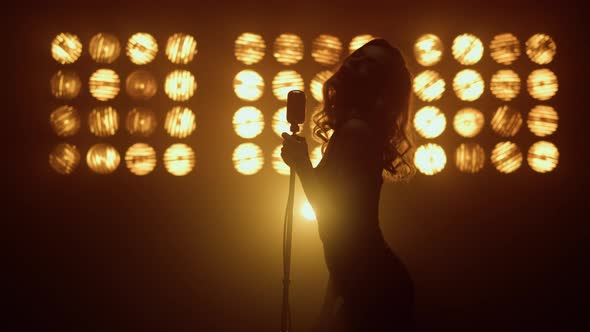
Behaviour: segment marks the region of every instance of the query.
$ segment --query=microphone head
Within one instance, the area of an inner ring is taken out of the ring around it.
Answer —
[[[304,123],[305,119],[305,110],[306,98],[304,92],[300,90],[292,90],[288,92],[287,107],[287,119],[290,124],[295,124],[296,125]]]

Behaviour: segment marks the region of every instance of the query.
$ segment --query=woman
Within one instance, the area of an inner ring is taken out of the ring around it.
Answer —
[[[316,327],[316,331],[413,331],[413,285],[407,269],[386,243],[379,227],[378,212],[380,193],[384,175],[400,180],[412,175],[413,169],[406,159],[411,142],[408,136],[408,124],[410,116],[411,77],[400,52],[383,39],[375,39],[361,47],[346,58],[336,73],[323,86],[324,106],[314,117],[314,135],[324,141],[324,157],[314,170],[311,164],[305,139],[285,133],[281,155],[284,161],[297,172],[306,195],[316,214],[320,238],[323,244],[325,259],[330,275],[323,307]],[[338,298],[343,303],[339,308],[335,307]],[[329,140],[327,134],[331,129],[333,133]]]

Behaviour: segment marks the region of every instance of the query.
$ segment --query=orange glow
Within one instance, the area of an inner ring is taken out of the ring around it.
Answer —
[[[171,100],[178,101],[186,101],[191,98],[194,94],[197,87],[197,83],[194,76],[189,71],[185,70],[174,70],[167,75],[165,82],[165,92]]]
[[[447,160],[445,152],[443,148],[437,144],[429,143],[419,147],[415,152],[414,157],[414,163],[417,169],[422,173],[426,175],[432,175],[436,174],[440,172],[444,169]]]
[[[251,175],[255,174],[261,170],[264,163],[264,159],[263,155],[262,150],[258,145],[251,143],[243,143],[238,146],[234,151],[232,157],[233,164],[235,169],[240,173],[244,175]]]
[[[353,52],[367,43],[372,40],[378,38],[368,34],[363,34],[361,35],[356,36],[350,41],[349,46],[349,53],[353,53]]]
[[[60,70],[55,74],[54,74],[50,81],[50,86],[53,96],[59,99],[70,100],[77,97],[81,89],[81,82],[79,77],[77,73],[72,71],[66,70]]]
[[[420,65],[425,66],[432,66],[438,63],[442,59],[443,51],[443,45],[439,37],[433,34],[425,34],[418,38],[414,45],[414,53],[416,60]]]
[[[478,110],[474,108],[464,108],[457,112],[454,118],[454,122],[453,123],[455,131],[461,136],[469,138],[474,137],[480,133],[483,127],[484,123],[484,117],[482,113]]]
[[[117,111],[113,108],[109,106],[99,106],[92,110],[89,115],[88,120],[90,130],[95,136],[102,137],[110,136],[115,135],[119,127],[119,117]]]
[[[175,176],[184,176],[191,172],[195,165],[195,154],[191,147],[185,144],[181,143],[176,143],[167,148],[164,154],[164,164],[167,171],[171,174]]]
[[[550,106],[542,105],[537,105],[529,112],[528,117],[527,124],[531,132],[537,136],[542,137],[549,136],[557,130],[558,126],[558,115],[554,108]]]
[[[537,64],[544,65],[552,62],[554,57],[556,53],[556,45],[552,38],[545,34],[535,34],[528,39],[526,43],[526,53],[530,60]]]
[[[310,90],[312,95],[315,100],[319,102],[323,102],[323,86],[326,81],[335,73],[330,70],[324,70],[317,73],[313,78],[310,83]]]
[[[127,168],[134,174],[140,176],[147,175],[155,168],[156,164],[156,153],[154,149],[149,145],[144,143],[136,143],[131,146],[127,151],[125,155],[125,159]]]
[[[517,97],[520,91],[521,83],[520,77],[512,70],[498,70],[492,77],[490,87],[493,94],[499,99],[505,101],[509,101]]]
[[[191,62],[197,53],[197,42],[194,37],[188,34],[180,33],[176,33],[168,38],[166,49],[166,54],[168,58],[172,63],[179,64],[187,64]]]
[[[315,38],[312,44],[312,56],[317,63],[324,65],[333,65],[339,62],[342,52],[343,47],[341,42],[338,37],[332,35],[322,34]]]
[[[320,163],[323,157],[323,154],[321,150],[321,144],[320,146],[316,146],[312,151],[310,155],[310,160],[314,168]]]
[[[515,108],[508,106],[502,106],[497,109],[492,118],[491,123],[492,128],[499,136],[504,137],[512,137],[516,135],[520,129],[522,125],[523,121],[521,114]]]
[[[316,221],[316,219],[317,219],[314,211],[310,203],[306,200],[303,204],[301,208],[301,214],[304,218],[306,220],[311,222],[312,221]]]
[[[516,36],[510,33],[502,33],[504,34],[499,34],[494,37],[490,44],[491,57],[499,64],[510,65],[520,57],[521,53],[520,47],[520,43]]]
[[[138,100],[148,100],[156,94],[157,90],[157,84],[156,80],[153,75],[149,72],[144,70],[138,70],[133,72],[127,77],[126,82],[126,90],[128,95],[132,98]]]
[[[233,117],[233,126],[234,130],[238,136],[248,139],[253,138],[261,134],[264,128],[264,118],[262,112],[258,109],[254,107],[250,106],[244,106],[235,113]]]
[[[52,57],[58,62],[62,64],[70,64],[76,62],[82,53],[82,45],[77,35],[69,33],[61,33],[53,39],[51,46]]]
[[[53,129],[57,136],[63,137],[67,137],[75,135],[79,131],[80,125],[80,117],[78,111],[73,107],[68,105],[64,105],[59,107],[52,112],[50,116],[50,123]]]
[[[130,134],[142,137],[148,137],[156,130],[157,124],[155,113],[151,110],[143,107],[136,107],[129,112],[126,119],[126,128]]]
[[[236,39],[235,43],[234,54],[237,60],[247,65],[251,65],[257,63],[263,59],[265,54],[266,49],[266,45],[263,37],[257,34],[251,33],[243,33]]]
[[[89,82],[89,89],[92,96],[101,101],[105,101],[110,100],[116,97],[120,90],[120,80],[118,75],[113,70],[107,69],[99,69],[91,75]]]
[[[425,106],[416,112],[413,123],[416,130],[419,134],[425,138],[435,138],[444,132],[446,125],[446,119],[444,113],[441,112],[439,108],[432,106]]]
[[[483,149],[479,144],[473,143],[462,143],[457,149],[455,155],[456,166],[461,172],[473,174],[478,172],[484,167],[485,161],[485,153]]]
[[[95,62],[103,64],[110,64],[114,62],[120,55],[121,47],[119,40],[113,35],[105,33],[99,33],[94,35],[90,41],[89,47],[89,51],[90,55]]]
[[[535,70],[528,76],[527,83],[528,91],[531,96],[536,99],[544,101],[550,99],[557,93],[558,89],[558,83],[557,76],[549,69],[544,68]]]
[[[530,167],[535,171],[541,173],[545,173],[554,170],[557,166],[559,158],[559,152],[556,146],[552,143],[545,141],[539,141],[531,146],[528,152],[527,160]]]
[[[437,100],[441,98],[445,90],[445,82],[438,72],[431,70],[426,70],[417,75],[414,79],[413,86],[414,92],[420,99],[424,101],[429,102]]]
[[[480,39],[475,36],[471,34],[463,34],[456,37],[453,42],[452,48],[452,52],[455,59],[460,63],[464,65],[472,65],[477,63],[482,59],[484,47]]]
[[[282,101],[286,101],[288,96],[289,91],[294,90],[304,90],[304,84],[303,79],[300,74],[293,70],[285,70],[279,72],[274,78],[272,82],[273,93],[278,100]]]
[[[285,33],[277,37],[274,42],[274,51],[273,55],[278,62],[285,65],[292,65],[297,63],[303,58],[304,54],[304,47],[302,39],[298,36],[294,34],[289,34]]]
[[[290,124],[287,120],[287,110],[286,106],[282,107],[278,110],[277,110],[273,116],[272,123],[272,127],[275,134],[280,137],[283,132],[286,132],[291,133],[290,128]]]
[[[290,173],[290,168],[283,160],[281,156],[281,154],[282,144],[276,147],[273,151],[272,156],[272,166],[273,168],[278,174],[283,175],[289,175]]]
[[[481,76],[477,71],[466,69],[459,72],[455,77],[453,81],[453,88],[458,98],[464,101],[475,101],[483,94],[485,86],[484,82]]]
[[[120,156],[116,149],[110,145],[101,143],[96,144],[90,148],[87,154],[87,163],[90,169],[96,173],[101,174],[109,174],[113,172],[118,168],[120,161]]]
[[[263,94],[265,85],[264,81],[261,75],[256,72],[252,70],[241,70],[235,77],[233,81],[234,91],[235,93],[240,99],[248,101],[255,101],[259,99]]]
[[[136,33],[129,38],[127,45],[127,54],[133,63],[139,65],[144,65],[149,63],[154,60],[157,54],[158,50],[158,45],[156,39],[151,35],[147,33]]]
[[[492,163],[499,172],[507,174],[515,171],[520,168],[523,159],[522,154],[519,149],[517,145],[510,141],[500,142],[501,143],[496,144],[492,152],[491,159]]]
[[[187,137],[193,133],[196,128],[196,124],[195,115],[188,107],[175,106],[167,113],[164,125],[165,129],[171,137],[179,138],[183,138]]]
[[[60,174],[65,175],[70,174],[76,169],[79,164],[80,160],[80,154],[76,146],[70,144],[62,143],[55,147],[52,151],[49,156],[49,164],[54,170]]]

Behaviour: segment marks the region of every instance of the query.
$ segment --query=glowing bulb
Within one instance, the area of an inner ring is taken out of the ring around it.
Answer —
[[[314,168],[318,166],[321,161],[323,157],[322,148],[321,144],[320,146],[316,146],[312,151],[311,155],[310,156],[310,160]]]
[[[526,43],[526,53],[529,58],[534,62],[538,64],[544,65],[550,63],[553,59],[556,53],[556,45],[552,38],[545,34],[535,34],[528,39]]]
[[[90,112],[88,120],[90,131],[95,135],[99,137],[103,137],[110,136],[114,135],[117,131],[119,127],[119,117],[117,111],[113,108],[109,106],[99,106],[94,109]]]
[[[517,110],[512,107],[506,106],[502,106],[497,109],[492,118],[491,123],[492,128],[499,136],[504,137],[512,137],[516,135],[520,129],[523,122],[522,116]]]
[[[515,98],[519,94],[521,85],[521,81],[519,76],[515,72],[511,70],[498,70],[492,77],[490,87],[493,94],[499,99],[505,101],[509,101]]]
[[[61,33],[53,39],[51,46],[52,57],[58,62],[62,64],[70,64],[76,62],[82,53],[82,45],[77,35],[69,33]]]
[[[324,65],[333,65],[337,63],[340,59],[343,47],[341,42],[338,37],[332,35],[322,34],[317,36],[312,43],[312,56],[317,63]]]
[[[176,143],[167,148],[164,154],[164,164],[167,171],[171,174],[175,176],[184,176],[191,172],[195,165],[195,154],[191,147],[185,144],[181,143]]]
[[[417,75],[414,79],[413,86],[414,92],[420,99],[424,101],[429,102],[437,100],[441,98],[445,90],[445,82],[438,72],[430,70],[426,70]]]
[[[483,80],[481,76],[477,71],[466,69],[459,72],[455,77],[453,81],[453,88],[458,98],[464,101],[472,101],[477,100],[481,96],[484,91],[485,85]]]
[[[99,69],[91,75],[89,82],[89,87],[91,95],[98,100],[103,101],[111,100],[117,96],[120,90],[120,81],[119,77],[113,70],[107,69]]]
[[[521,53],[519,40],[511,33],[504,33],[495,36],[491,41],[490,46],[491,56],[497,63],[507,65],[511,64],[519,58]]]
[[[125,160],[127,168],[134,174],[140,176],[147,175],[155,168],[156,164],[156,153],[154,149],[149,145],[144,143],[137,143],[130,146],[125,155]]]
[[[157,84],[156,80],[152,74],[147,71],[143,70],[138,70],[133,72],[127,77],[126,82],[126,90],[128,95],[132,98],[138,100],[148,100],[156,94],[157,90]]]
[[[350,41],[349,46],[349,53],[352,53],[370,41],[377,38],[369,34],[363,34],[361,35],[356,36]]]
[[[234,54],[237,60],[247,65],[251,65],[257,63],[262,60],[265,54],[266,46],[265,42],[262,36],[252,33],[243,33],[236,39],[235,43]]]
[[[304,54],[304,47],[302,39],[298,36],[294,34],[282,34],[276,38],[274,42],[274,51],[273,55],[278,62],[285,65],[292,65],[297,63],[303,58]]]
[[[416,60],[420,65],[425,66],[432,66],[438,63],[442,59],[443,51],[443,46],[441,41],[437,35],[431,34],[426,34],[418,38],[414,45],[414,53]]]
[[[313,78],[310,83],[310,90],[312,95],[315,100],[319,102],[323,102],[323,86],[326,81],[335,73],[330,70],[324,70],[317,73]]]
[[[114,62],[120,55],[121,47],[119,40],[114,35],[103,33],[99,33],[94,35],[90,41],[89,47],[89,51],[90,55],[95,62],[103,64],[110,64]]]
[[[234,91],[235,93],[240,99],[248,101],[255,101],[259,99],[262,95],[264,91],[265,84],[263,78],[256,72],[252,70],[241,70],[235,77],[233,81]]]
[[[192,61],[194,57],[197,53],[197,43],[194,37],[188,34],[180,33],[176,33],[168,38],[166,49],[166,54],[168,58],[172,63],[179,64],[187,64]]]
[[[415,115],[413,123],[416,130],[419,134],[425,138],[435,138],[439,136],[445,130],[446,124],[446,119],[444,113],[441,112],[439,108],[432,106],[425,106],[418,111]]]
[[[240,173],[246,175],[252,175],[257,173],[263,167],[264,161],[262,150],[258,145],[251,143],[243,143],[238,146],[234,151],[232,157],[234,168]]]
[[[529,166],[535,171],[540,173],[544,173],[549,172],[556,168],[559,158],[559,152],[556,146],[552,143],[545,141],[539,141],[534,144],[530,147],[528,152],[527,159]]]
[[[281,156],[281,154],[282,144],[276,147],[273,151],[272,156],[272,166],[273,168],[278,174],[283,175],[289,175],[290,173],[290,168],[283,160]]]
[[[169,98],[175,101],[185,101],[191,98],[194,94],[197,87],[197,83],[194,76],[189,71],[185,70],[174,70],[168,74],[165,80],[165,92]]]
[[[464,65],[471,65],[475,64],[480,61],[482,57],[484,48],[482,43],[480,39],[473,35],[469,34],[463,34],[456,37],[453,42],[452,48],[452,52],[455,59],[460,63]]]
[[[457,112],[454,118],[453,124],[456,132],[460,135],[464,137],[470,138],[475,136],[480,133],[483,127],[484,123],[484,117],[482,113],[478,110],[473,108],[464,108]]]
[[[304,90],[304,84],[303,79],[300,74],[295,71],[291,70],[285,70],[278,73],[274,78],[272,82],[273,93],[278,100],[282,101],[286,101],[288,96],[289,91],[294,90]]]
[[[455,155],[456,166],[461,172],[473,174],[478,172],[484,167],[485,161],[485,153],[483,149],[479,144],[473,143],[462,143],[457,149]]]
[[[149,109],[142,107],[136,107],[129,112],[126,119],[126,128],[130,134],[142,137],[148,137],[155,131],[157,124],[155,113]]]
[[[316,216],[314,211],[311,205],[308,201],[305,201],[301,209],[301,214],[306,220],[310,221],[314,221],[316,220]]]
[[[120,156],[116,149],[112,146],[107,144],[100,143],[92,146],[89,150],[87,154],[87,163],[90,169],[96,173],[101,174],[109,174],[113,172],[118,168],[120,161]]]
[[[167,113],[164,125],[165,129],[171,137],[179,138],[183,138],[187,137],[193,133],[196,128],[195,114],[187,107],[175,106]]]
[[[53,96],[59,99],[69,100],[77,97],[81,89],[81,82],[78,74],[72,71],[66,70],[60,70],[55,74],[54,74],[50,81],[50,86]]]
[[[442,171],[446,164],[447,159],[444,150],[441,146],[432,143],[428,143],[419,147],[416,151],[414,155],[414,163],[418,170],[422,173],[426,175],[433,175],[438,173]]]
[[[80,160],[80,154],[76,146],[70,144],[62,143],[55,147],[52,151],[49,156],[49,163],[52,168],[57,172],[64,175],[70,174],[76,169],[79,164]]]
[[[156,39],[151,35],[147,33],[136,33],[129,38],[127,45],[127,54],[133,63],[139,65],[144,65],[151,62],[155,58],[158,51],[158,45]]]
[[[527,123],[528,127],[533,134],[540,137],[549,136],[557,130],[558,124],[558,115],[554,108],[550,106],[541,105],[537,105],[529,112],[528,117]]]
[[[491,160],[496,169],[502,173],[508,174],[513,172],[517,170],[521,166],[523,157],[517,145],[509,141],[504,141],[506,142],[501,142],[495,145],[491,155]]]
[[[262,112],[258,109],[254,107],[250,106],[244,106],[239,109],[233,116],[233,126],[234,130],[238,136],[248,139],[253,138],[261,134],[264,128],[264,118]]]
[[[50,122],[53,129],[57,136],[63,137],[67,137],[75,135],[79,131],[80,125],[80,117],[78,111],[73,107],[68,105],[64,105],[59,107],[52,112],[50,116]]]
[[[287,110],[286,106],[282,107],[278,110],[277,110],[273,116],[272,122],[272,126],[273,130],[277,136],[281,137],[282,132],[289,132],[290,134],[290,124],[287,120]]]
[[[557,93],[558,89],[558,82],[557,77],[551,70],[543,68],[535,70],[529,75],[527,81],[528,91],[531,96],[536,99],[544,101],[550,99]]]

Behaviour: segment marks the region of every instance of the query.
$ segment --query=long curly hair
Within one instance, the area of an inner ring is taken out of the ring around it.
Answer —
[[[385,67],[378,70],[378,74],[370,76],[370,81],[358,82],[357,77],[352,77],[340,66],[339,70],[326,81],[323,86],[323,103],[318,110],[312,117],[314,125],[312,131],[314,139],[322,143],[322,152],[325,152],[329,138],[329,131],[335,130],[349,118],[347,112],[354,108],[355,115],[367,121],[372,130],[382,144],[383,177],[390,182],[409,180],[415,173],[415,169],[412,164],[410,157],[413,146],[413,137],[410,130],[412,78],[406,66],[403,56],[398,48],[391,46],[385,39],[374,39],[352,53],[343,63],[366,47],[372,45],[376,45],[385,49],[390,58]]]

